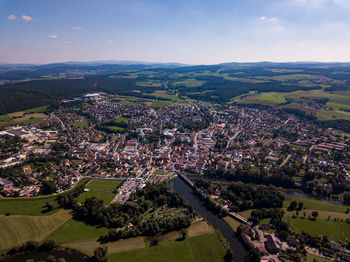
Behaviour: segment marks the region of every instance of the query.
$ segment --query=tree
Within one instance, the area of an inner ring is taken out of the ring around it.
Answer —
[[[106,262],[108,261],[107,256],[107,247],[96,247],[94,251],[94,255],[95,256],[91,257],[91,261],[94,262]]]
[[[233,255],[231,249],[227,250],[227,251],[224,257],[224,261],[227,262],[232,262],[233,260]]]
[[[311,214],[314,219],[317,219],[315,218],[319,216],[317,215],[319,215],[317,211],[313,211]]]
[[[40,190],[43,195],[46,195],[51,194],[56,192],[57,188],[56,184],[52,181],[45,181],[47,180],[43,181],[42,185],[41,190]]]
[[[52,204],[48,202],[46,202],[45,206],[47,210],[48,211],[49,211],[53,210],[54,206]]]
[[[297,201],[293,200],[294,201],[291,201],[289,206],[287,210],[290,211],[295,210],[296,209],[298,204]]]
[[[304,205],[304,203],[303,202],[299,202],[298,205],[297,211],[298,209],[299,211],[303,209]]]

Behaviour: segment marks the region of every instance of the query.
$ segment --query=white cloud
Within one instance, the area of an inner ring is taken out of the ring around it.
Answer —
[[[112,40],[108,40],[107,42],[108,44],[112,44]]]
[[[22,19],[27,22],[29,22],[33,20],[33,18],[29,16],[25,15],[22,15]]]
[[[277,23],[279,22],[278,18],[274,17],[270,17],[262,16],[258,18],[260,19],[259,20],[270,23]]]
[[[50,34],[49,36],[48,34],[48,38],[53,39],[57,39],[58,37],[58,36],[54,34]]]
[[[82,27],[78,26],[74,26],[73,25],[72,30],[78,31],[82,30]]]
[[[71,43],[71,41],[65,41],[65,44],[70,45]]]
[[[16,16],[13,14],[10,15],[6,18],[9,20],[17,20]]]

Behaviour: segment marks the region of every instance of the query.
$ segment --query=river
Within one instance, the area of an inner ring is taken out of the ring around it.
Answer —
[[[171,182],[171,187],[185,199],[187,200],[189,204],[193,207],[193,209],[205,219],[216,229],[220,230],[222,234],[227,240],[233,252],[234,261],[238,262],[245,261],[249,261],[249,255],[247,251],[242,244],[237,238],[234,231],[231,228],[224,220],[219,218],[219,217],[208,210],[206,208],[200,201],[200,200],[193,195],[193,189],[179,177],[175,177]]]

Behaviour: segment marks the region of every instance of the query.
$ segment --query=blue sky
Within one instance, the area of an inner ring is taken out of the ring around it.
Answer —
[[[178,62],[192,64],[210,64],[235,61],[350,61],[350,0],[141,0],[137,1],[129,0],[0,0],[0,62],[33,63],[42,63],[72,61],[115,60],[131,60],[157,62]]]

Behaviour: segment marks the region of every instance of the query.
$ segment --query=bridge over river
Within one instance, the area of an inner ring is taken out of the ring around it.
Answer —
[[[242,223],[251,225],[251,223],[245,218],[237,213],[233,212],[230,212],[228,208],[223,206],[218,203],[214,201],[213,202],[213,203],[219,206],[228,213],[228,215]],[[184,174],[176,172],[179,177],[184,181],[197,192],[201,194],[204,197],[209,197],[209,195],[207,194],[202,190],[196,187],[194,183]]]

